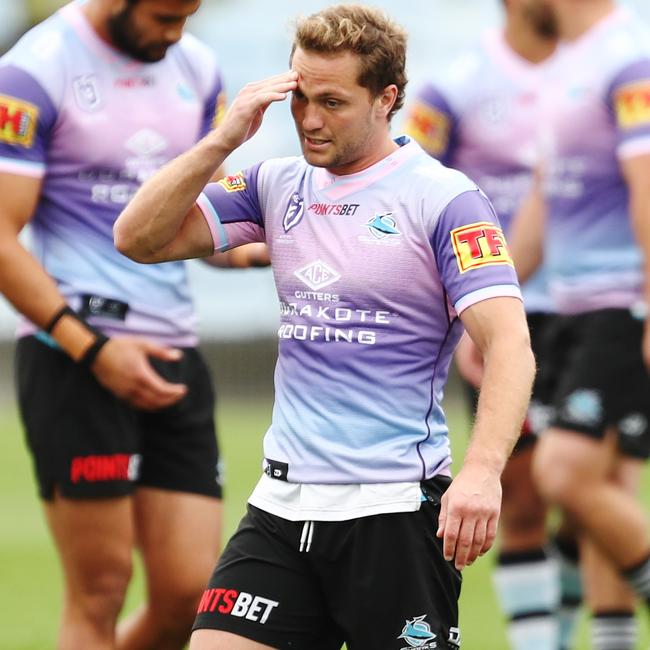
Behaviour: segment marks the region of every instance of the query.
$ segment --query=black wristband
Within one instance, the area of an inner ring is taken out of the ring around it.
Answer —
[[[54,328],[63,316],[69,315],[77,319],[80,317],[66,304],[66,305],[59,309],[43,329],[44,332],[50,334]]]
[[[82,356],[78,359],[77,363],[81,366],[91,371],[94,362],[101,349],[110,340],[105,335],[95,330],[95,340],[86,350]]]

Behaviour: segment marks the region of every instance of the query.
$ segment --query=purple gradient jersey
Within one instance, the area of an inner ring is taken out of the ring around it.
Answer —
[[[549,224],[545,257],[548,262],[551,292],[560,312],[570,314],[611,307],[629,308],[641,303],[643,278],[641,253],[635,242],[628,206],[629,196],[621,168],[621,161],[636,156],[650,153],[650,33],[628,10],[618,9],[576,41],[565,44],[560,48],[549,72],[546,122],[548,126],[549,163],[545,189],[549,207]]]
[[[539,151],[538,134],[541,108],[539,97],[544,65],[533,64],[517,55],[508,45],[501,31],[492,30],[485,33],[478,45],[467,52],[442,72],[440,78],[426,84],[420,89],[408,110],[405,129],[431,156],[465,173],[484,191],[493,204],[503,228],[508,232],[514,214],[531,187],[533,171],[538,161]],[[552,312],[543,269],[523,286],[523,295],[527,312]]]
[[[86,20],[79,2],[73,2],[27,33],[0,61],[0,172],[31,176],[42,180],[42,189],[32,224],[33,251],[73,308],[85,307],[92,315],[89,320],[110,334],[137,333],[173,345],[196,345],[196,316],[190,296],[184,264],[138,265],[119,254],[113,246],[112,223],[143,181],[166,162],[188,149],[211,128],[218,109],[223,103],[221,78],[212,52],[188,34],[170,48],[162,61],[147,65],[127,57],[102,41]],[[19,326],[19,335],[31,334],[37,329],[26,321]]]
[[[463,175],[430,158],[415,142],[402,138],[399,150],[362,172],[339,177],[307,164],[303,158],[273,159],[207,187],[197,202],[212,230],[216,250],[224,250],[251,241],[267,241],[280,302],[279,357],[275,374],[276,398],[272,422],[264,443],[265,458],[285,467],[287,480],[297,483],[374,483],[418,481],[449,470],[450,456],[447,427],[440,403],[451,356],[463,328],[456,315],[473,303],[496,296],[520,296],[516,278],[496,216],[485,196]]]

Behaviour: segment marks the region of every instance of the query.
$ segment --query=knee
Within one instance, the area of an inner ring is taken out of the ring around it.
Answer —
[[[576,487],[575,482],[579,473],[576,466],[563,450],[556,445],[548,445],[540,444],[533,457],[532,474],[534,483],[540,495],[547,503],[567,508],[570,504],[572,496],[575,492]]]

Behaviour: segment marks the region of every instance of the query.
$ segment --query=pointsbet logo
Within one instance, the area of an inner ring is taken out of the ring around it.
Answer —
[[[217,612],[221,614],[234,616],[263,624],[265,624],[274,608],[278,606],[280,602],[241,591],[222,588],[213,588],[205,591],[200,601],[197,613]]]

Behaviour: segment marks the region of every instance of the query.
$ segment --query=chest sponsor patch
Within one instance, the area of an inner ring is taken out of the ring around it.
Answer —
[[[487,222],[478,222],[454,229],[450,233],[452,245],[460,273],[484,266],[504,264],[514,266],[512,259],[508,250],[502,230],[494,224]]]
[[[218,184],[222,186],[227,192],[237,192],[244,191],[247,187],[245,178],[242,172],[238,172],[234,175],[230,175],[225,177],[218,181]]]
[[[33,145],[39,112],[38,106],[14,97],[6,95],[0,95],[0,142],[16,145],[29,148]]]
[[[615,100],[615,109],[619,126],[624,129],[632,129],[641,126],[646,126],[650,127],[650,79],[624,86],[616,93]]]
[[[439,157],[448,149],[451,126],[451,121],[445,113],[435,108],[422,103],[416,103],[410,110],[405,127],[405,132],[419,143],[429,154]]]

